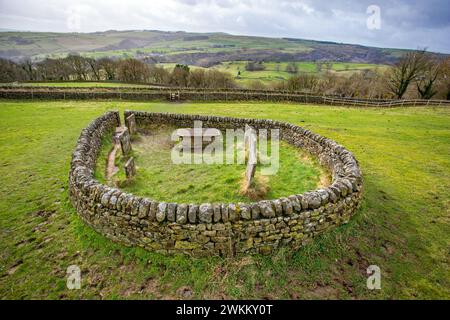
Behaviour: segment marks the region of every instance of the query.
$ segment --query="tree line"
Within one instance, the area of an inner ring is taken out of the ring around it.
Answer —
[[[290,61],[285,71],[294,74],[286,81],[273,82],[267,85],[260,81],[256,80],[249,83],[249,87],[253,89],[268,89],[294,91],[303,91],[320,94],[337,95],[344,97],[375,99],[393,99],[411,98],[430,99],[434,98],[450,100],[450,57],[442,58],[423,50],[408,52],[402,56],[396,64],[384,71],[377,69],[355,72],[348,76],[339,75],[331,71],[332,67],[328,63],[324,63],[327,67],[325,72],[320,74],[304,73],[299,73],[296,64]]]
[[[433,98],[450,100],[450,57],[442,58],[424,51],[411,51],[404,54],[395,65],[384,71],[375,69],[356,72],[345,76],[339,75],[328,66],[325,71],[319,74],[305,73],[299,73],[295,63],[290,61],[285,70],[293,75],[286,81],[273,81],[267,85],[258,80],[248,82],[247,86],[252,89],[266,89],[296,91],[304,91],[319,94],[338,95],[344,97],[366,98],[370,99],[411,98],[431,99]],[[109,58],[95,59],[72,54],[64,58],[54,59],[50,58],[37,62],[25,61],[18,63],[0,58],[0,82],[6,83],[17,81],[117,81],[131,83],[144,83],[169,86],[201,88],[231,88],[238,87],[233,77],[228,73],[219,71],[215,69],[193,69],[186,65],[178,64],[171,70],[145,61],[132,58],[117,60]],[[260,62],[249,62],[246,66],[247,71],[264,70],[264,64]]]
[[[206,88],[229,88],[236,87],[235,81],[230,74],[213,69],[209,70],[199,69],[195,69],[191,70],[188,65],[178,64],[171,70],[133,58],[117,60],[105,57],[105,58],[96,59],[73,54],[63,58],[58,58],[54,59],[50,58],[37,62],[32,62],[28,60],[18,63],[13,62],[5,59],[0,59],[0,82],[6,83],[17,81],[117,81],[131,83],[142,83],[185,87]]]

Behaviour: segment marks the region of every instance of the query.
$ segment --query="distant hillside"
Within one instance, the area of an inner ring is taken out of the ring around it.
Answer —
[[[183,63],[208,67],[224,61],[249,60],[282,61],[316,61],[325,60],[329,61],[380,64],[392,64],[404,50],[378,48],[356,45],[287,38],[273,38],[246,36],[238,36],[221,33],[199,33],[151,31],[112,31],[89,33],[52,33],[30,32],[0,32],[0,57],[17,61],[28,58],[39,60],[48,57],[59,57],[75,52],[86,56],[99,57],[105,56],[116,57],[125,57],[130,56],[147,59],[154,62],[165,63]]]

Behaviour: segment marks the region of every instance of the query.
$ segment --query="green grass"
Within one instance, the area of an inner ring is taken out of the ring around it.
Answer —
[[[237,163],[227,164],[225,158],[222,157],[223,164],[173,164],[171,157],[172,148],[176,143],[169,140],[176,127],[153,128],[150,135],[137,135],[133,142],[133,154],[138,172],[137,176],[130,181],[126,181],[123,165],[127,158],[120,155],[120,153],[116,155],[116,165],[119,169],[116,180],[124,191],[162,201],[183,203],[226,202],[251,202],[256,199],[241,193],[246,165]],[[258,199],[273,199],[301,193],[315,189],[320,183],[320,177],[327,175],[317,162],[310,161],[302,151],[283,142],[274,144],[279,149],[279,169],[275,175],[260,176],[260,169],[268,165],[258,165],[256,173],[259,189],[264,188],[267,192]],[[105,165],[107,156],[112,147],[111,139],[106,139],[103,144],[100,158],[95,174],[100,181],[105,182]],[[267,155],[274,156],[270,150]],[[238,147],[240,151],[242,147],[240,143]],[[236,158],[237,151],[233,154]],[[225,144],[223,151],[227,149]],[[268,142],[269,148],[272,143]]]
[[[249,71],[245,70],[246,61],[226,61],[212,67],[210,69],[214,69],[231,74],[235,79],[238,85],[245,87],[249,85],[253,81],[260,81],[265,84],[268,85],[274,82],[287,80],[294,75],[285,71],[289,62],[264,62],[265,70],[259,71]],[[356,63],[348,63],[334,62],[330,71],[347,76],[363,70],[373,70],[377,69],[381,71],[386,70],[389,66],[383,65]],[[316,64],[312,62],[296,62],[299,73],[305,73],[314,74],[320,76],[326,69],[325,64],[322,68],[322,73],[317,70]],[[158,65],[160,65],[169,70],[172,70],[176,63],[163,63]],[[207,70],[209,68],[205,68],[194,66],[190,66],[191,70],[198,69],[203,69]],[[239,78],[238,76],[238,72],[240,72]]]
[[[87,298],[106,299],[129,298],[178,298],[177,289],[186,286],[192,290],[194,298],[270,298],[413,299],[450,299],[449,245],[450,235],[449,217],[450,159],[450,110],[442,108],[361,109],[291,104],[253,103],[194,103],[172,104],[156,102],[22,101],[2,101],[0,109],[0,142],[2,149],[0,156],[0,298]],[[67,182],[70,158],[81,130],[93,119],[109,109],[129,109],[278,119],[300,125],[337,141],[353,152],[359,161],[364,174],[365,194],[361,209],[348,224],[316,239],[313,243],[293,253],[282,249],[272,256],[225,258],[193,258],[177,255],[169,257],[112,243],[81,222],[68,201]],[[366,267],[372,264],[379,265],[382,273],[382,291],[369,291],[366,287]],[[82,290],[65,289],[66,268],[73,264],[80,265],[82,272]]]

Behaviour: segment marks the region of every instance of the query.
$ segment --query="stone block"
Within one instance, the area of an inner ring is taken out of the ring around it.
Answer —
[[[125,156],[129,154],[132,150],[131,141],[129,132],[127,128],[125,128],[119,135],[118,137],[121,147],[122,154]]]
[[[126,178],[129,179],[133,178],[136,174],[136,169],[135,162],[133,157],[132,157],[128,159],[124,166],[125,174],[126,174]]]
[[[129,131],[129,134],[132,135],[136,133],[136,121],[135,116],[136,115],[132,114],[125,118],[125,124]]]

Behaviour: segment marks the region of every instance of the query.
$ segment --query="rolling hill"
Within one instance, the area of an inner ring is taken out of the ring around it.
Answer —
[[[358,45],[288,38],[273,38],[249,36],[239,36],[222,33],[207,33],[171,32],[151,30],[133,31],[111,31],[88,33],[59,33],[37,32],[0,32],[0,57],[16,61],[26,59],[39,60],[49,57],[61,57],[71,53],[76,53],[93,57],[133,57],[144,58],[156,63],[180,63],[208,67],[226,61],[249,60],[259,60],[279,62],[294,61],[328,61],[379,64],[392,64],[404,50],[369,47]]]

